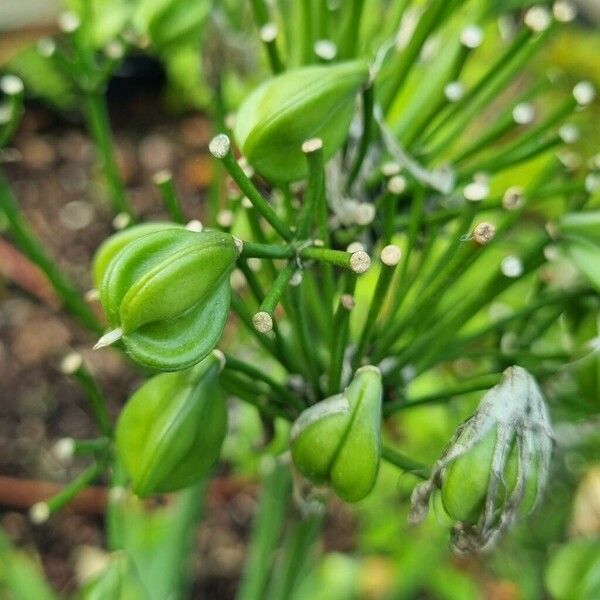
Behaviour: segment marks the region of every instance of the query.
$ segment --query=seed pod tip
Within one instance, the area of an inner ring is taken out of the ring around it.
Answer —
[[[234,236],[232,236],[236,247],[237,248],[238,256],[242,253],[244,245],[243,240],[240,239]]]
[[[94,346],[92,350],[97,350],[103,348],[112,344],[118,341],[122,337],[124,333],[122,328],[118,327],[108,332],[100,338]]]

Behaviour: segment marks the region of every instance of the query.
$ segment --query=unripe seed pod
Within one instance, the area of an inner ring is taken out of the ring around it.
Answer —
[[[506,529],[520,516],[531,512],[540,499],[547,480],[553,444],[552,431],[546,407],[540,391],[533,377],[522,368],[514,366],[506,370],[500,383],[486,393],[474,415],[460,426],[443,455],[437,462],[429,480],[415,488],[412,499],[411,521],[416,522],[423,520],[432,497],[438,512],[441,503],[443,510],[453,521],[453,544],[456,551],[463,552],[484,550],[492,546]]]
[[[359,501],[368,495],[376,481],[381,453],[381,415],[382,393],[381,373],[375,366],[366,366],[357,370],[351,383],[342,393],[331,397],[305,410],[294,423],[291,433],[291,450],[294,463],[300,473],[316,485],[329,485],[340,498],[348,502]]]
[[[308,66],[289,71],[268,80],[259,87],[247,98],[238,111],[234,132],[237,142],[248,161],[263,177],[275,182],[287,182],[306,178],[308,174],[308,163],[301,147],[304,141],[318,136],[322,141],[325,160],[329,159],[343,144],[354,113],[356,93],[368,80],[368,65],[362,61],[352,61],[329,66]]]
[[[96,251],[93,260],[93,276],[95,285],[98,290],[101,287],[103,276],[109,264],[119,251],[131,242],[147,234],[170,229],[182,229],[184,226],[169,222],[147,222],[130,227],[112,235],[103,242]]]
[[[238,252],[234,238],[226,233],[214,231],[192,232],[182,228],[170,228],[149,233],[127,243],[115,255],[103,272],[100,298],[111,329],[107,335],[109,343],[121,336],[126,349],[136,361],[150,368],[161,370],[177,370],[186,368],[202,360],[216,345],[226,322],[230,298],[229,274],[233,268]]]
[[[227,415],[224,398],[218,383],[218,376],[223,364],[222,353],[214,351],[193,369],[172,373],[159,374],[146,381],[131,397],[120,415],[116,430],[116,443],[118,455],[131,479],[134,492],[143,497],[153,493],[174,491],[189,486],[209,472],[218,459],[226,431]]]

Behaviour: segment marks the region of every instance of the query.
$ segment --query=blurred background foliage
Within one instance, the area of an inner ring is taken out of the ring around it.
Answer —
[[[553,416],[560,421],[557,431],[563,451],[557,456],[545,503],[535,515],[514,529],[491,555],[472,559],[453,557],[449,551],[447,530],[432,513],[423,527],[413,530],[407,526],[408,497],[416,481],[384,463],[374,494],[356,508],[355,552],[325,554],[307,574],[293,598],[319,600],[432,598],[442,600],[508,600],[545,598],[592,600],[600,598],[600,429],[600,358],[596,352],[577,365],[575,383],[557,378]],[[234,0],[67,0],[66,7],[74,11],[93,10],[98,16],[92,36],[99,49],[126,30],[137,46],[115,77],[126,77],[136,56],[150,56],[159,61],[168,77],[163,100],[176,113],[212,109],[211,76],[225,64],[234,65],[226,73],[227,98],[241,98],[263,72],[254,61],[262,61],[248,7]],[[184,535],[189,511],[184,493],[177,503],[151,512],[140,503],[128,504],[107,517],[126,523],[127,546],[136,569],[124,557],[115,557],[101,576],[110,580],[122,578],[121,598],[166,598],[182,575],[179,536]],[[61,74],[34,47],[39,36],[54,33],[54,20],[61,7],[50,1],[21,0],[0,5],[0,69],[21,76],[29,96],[67,114],[74,108],[75,97]],[[580,3],[581,15],[575,23],[561,29],[531,63],[522,77],[529,81],[549,76],[556,85],[534,106],[541,114],[549,112],[579,79],[589,79],[600,89],[600,33],[597,2]],[[476,408],[482,392],[462,395],[446,404],[399,412],[386,423],[386,432],[400,450],[427,464],[434,462],[458,424]],[[43,580],[38,562],[30,553],[12,549],[0,532],[0,597],[18,600],[43,600],[57,597]],[[262,423],[253,408],[237,404],[233,416],[232,434],[228,437],[222,458],[240,475],[254,477],[264,470],[256,448],[262,437]],[[591,312],[581,321],[573,314],[576,336],[568,336],[565,322],[558,319],[543,338],[543,353],[561,352],[566,343],[577,347],[599,336],[599,315]],[[453,384],[456,372],[476,374],[486,361],[471,362],[467,357],[448,367],[446,373],[426,374],[413,381],[408,394],[425,395]],[[570,152],[577,168],[598,151],[600,108],[597,102],[579,119],[583,135]],[[530,181],[548,167],[547,156],[508,170],[495,182],[500,190]],[[474,80],[496,53],[500,40],[497,25],[490,25],[482,49],[466,71],[466,81]],[[524,295],[535,294],[535,280],[526,278],[496,299],[494,308],[517,306]],[[359,282],[357,307],[366,307],[360,296],[368,298],[377,274],[375,269]],[[269,448],[273,455],[283,448],[287,424],[279,421]],[[282,26],[293,30],[297,2],[282,0],[283,13],[291,16]],[[538,210],[545,221],[564,208],[547,201]],[[133,570],[143,570],[143,581],[152,581],[151,590],[139,591]],[[484,260],[494,265],[507,249],[501,246],[488,252]],[[421,70],[394,108],[401,113]],[[489,314],[479,313],[467,327],[477,327],[491,321]],[[506,0],[500,4],[516,8],[534,3],[522,0]],[[352,326],[358,328],[366,314],[354,311]],[[577,425],[582,416],[596,419],[583,429]],[[559,262],[555,276],[571,276]],[[526,241],[530,232],[525,224],[518,233]],[[511,239],[507,244],[521,245],[523,239]],[[517,80],[510,94],[523,85]],[[250,43],[255,51],[244,53]],[[443,300],[451,306],[451,294]],[[495,104],[487,112],[494,116]]]

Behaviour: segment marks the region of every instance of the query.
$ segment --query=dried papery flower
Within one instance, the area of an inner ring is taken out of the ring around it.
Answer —
[[[542,394],[534,378],[524,368],[513,366],[504,371],[501,382],[486,393],[475,413],[458,428],[450,443],[434,467],[430,479],[416,487],[412,496],[411,522],[418,523],[426,516],[431,499],[437,501],[441,500],[444,510],[452,520],[452,543],[456,552],[465,553],[489,550],[521,514],[527,514],[533,510],[541,498],[547,481],[553,445],[552,426]]]

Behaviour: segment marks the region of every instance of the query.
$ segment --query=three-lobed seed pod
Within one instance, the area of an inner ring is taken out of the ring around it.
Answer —
[[[471,525],[475,525],[484,509],[490,482],[490,472],[497,440],[497,430],[493,429],[468,452],[456,459],[442,474],[441,487],[441,498],[444,511],[454,520]],[[517,483],[519,451],[514,442],[504,466],[503,477],[495,503],[497,508],[501,507],[503,502],[507,500],[513,492]],[[533,508],[537,498],[537,472],[534,464],[530,474],[524,483],[523,497],[519,503],[519,513],[526,516]]]
[[[152,369],[170,371],[188,368],[203,359],[214,347],[220,338],[227,319],[230,299],[230,287],[228,278],[239,252],[233,236],[219,231],[194,232],[178,226],[155,226],[137,226],[136,231],[118,233],[116,239],[102,246],[95,262],[95,277],[100,281],[100,300],[105,312],[112,332],[120,334],[126,349],[135,361]]]
[[[237,143],[250,164],[266,179],[276,182],[288,182],[305,178],[308,173],[306,157],[300,148],[305,140],[317,137],[322,140],[325,161],[338,151],[344,142],[354,113],[356,94],[368,80],[368,65],[362,61],[352,61],[329,66],[308,66],[288,71],[270,79],[257,88],[242,104],[237,114],[234,132]]]
[[[378,473],[381,453],[381,419],[382,387],[380,370],[373,366],[366,366],[357,370],[349,386],[341,393],[331,397],[303,411],[292,427],[290,443],[294,464],[301,474],[316,485],[329,485],[340,498],[348,502],[356,502],[366,497],[373,487]]]
[[[439,519],[451,523],[453,547],[459,552],[481,551],[491,547],[517,518],[532,511],[541,498],[547,481],[553,445],[553,433],[547,409],[541,392],[534,378],[524,368],[513,366],[506,369],[500,382],[485,394],[476,412],[458,428],[451,442],[435,465],[429,480],[418,485],[413,492],[410,520],[415,523],[424,519],[431,500]]]
[[[600,290],[600,210],[566,214],[560,219],[559,227],[567,252],[575,264],[596,290]]]
[[[176,491],[192,484],[208,473],[218,459],[227,428],[227,413],[224,398],[218,383],[218,377],[223,364],[223,354],[215,350],[198,365],[185,371],[159,374],[146,381],[131,397],[120,415],[116,430],[116,445],[119,458],[131,479],[134,492],[143,497],[152,493]]]

